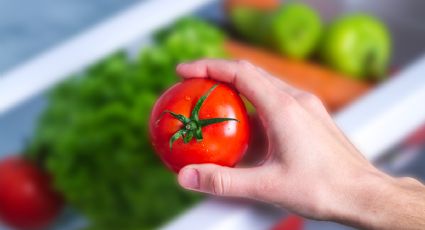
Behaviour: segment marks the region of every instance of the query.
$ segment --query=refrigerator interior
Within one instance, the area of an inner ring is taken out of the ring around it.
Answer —
[[[307,0],[307,2],[320,11],[323,18],[327,20],[347,12],[367,12],[378,16],[388,24],[393,40],[394,48],[392,58],[392,68],[401,71],[406,67],[420,59],[425,50],[425,13],[425,2],[420,0],[403,1],[393,0],[380,0],[376,1],[358,0],[350,0],[340,1],[336,0],[322,1]],[[31,138],[39,116],[47,104],[44,89],[0,114],[0,159],[10,154],[17,154],[21,152],[27,142]],[[400,140],[386,147],[379,157],[373,159],[379,167],[394,175],[410,175],[425,181],[425,145],[418,143],[414,145],[410,145]],[[209,3],[208,2],[191,14],[196,15],[223,27],[228,28],[221,6],[221,2],[216,1]],[[121,44],[119,48],[131,55],[136,53],[151,41],[149,36],[135,37],[131,42]],[[57,225],[57,229],[73,229],[86,223],[82,219],[76,218],[74,214],[65,213]],[[306,229],[346,229],[346,227],[331,223],[306,221]],[[85,67],[73,69],[72,72],[84,71]],[[171,221],[168,229],[176,229]],[[68,62],[65,58],[57,62]]]

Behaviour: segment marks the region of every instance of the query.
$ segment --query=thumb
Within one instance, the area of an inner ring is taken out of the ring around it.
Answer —
[[[260,175],[256,173],[254,168],[233,168],[225,167],[213,164],[201,164],[197,165],[189,165],[180,170],[178,177],[178,181],[181,186],[187,189],[203,192],[220,196],[245,197],[255,198],[257,194],[256,184],[255,182]]]

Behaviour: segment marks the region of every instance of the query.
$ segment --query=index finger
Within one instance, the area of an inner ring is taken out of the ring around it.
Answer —
[[[177,73],[184,78],[209,78],[231,84],[253,104],[253,105],[261,110],[271,111],[274,103],[276,99],[275,95],[282,95],[282,92],[275,87],[255,66],[246,61],[230,61],[211,59],[205,59],[190,63],[180,64],[177,68]]]

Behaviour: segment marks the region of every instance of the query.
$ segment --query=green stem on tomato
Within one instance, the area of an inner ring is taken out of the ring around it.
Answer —
[[[202,128],[206,126],[222,122],[229,121],[235,121],[239,122],[239,120],[232,118],[217,118],[203,119],[199,119],[199,112],[203,104],[212,92],[219,84],[215,84],[203,95],[199,99],[196,103],[191,113],[190,118],[186,117],[182,114],[178,114],[168,110],[163,111],[159,118],[156,122],[159,122],[163,115],[167,113],[174,117],[174,118],[178,120],[183,124],[181,128],[172,135],[169,141],[170,151],[172,150],[173,143],[179,139],[182,138],[185,144],[189,143],[194,137],[198,142],[203,140]]]

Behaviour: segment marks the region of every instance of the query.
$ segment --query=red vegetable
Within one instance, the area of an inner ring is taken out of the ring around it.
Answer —
[[[250,130],[248,116],[243,102],[237,92],[227,85],[206,79],[191,79],[175,85],[166,91],[157,101],[153,109],[150,120],[150,133],[153,145],[156,151],[167,166],[177,173],[181,168],[189,164],[210,163],[226,166],[234,166],[243,156],[248,146]]]
[[[303,230],[304,228],[304,221],[302,217],[295,215],[289,215],[275,226],[271,229],[274,230]]]
[[[45,229],[51,223],[61,210],[63,203],[59,194],[52,189],[49,176],[25,159],[18,156],[3,159],[0,163],[0,220],[6,224],[19,229]]]

